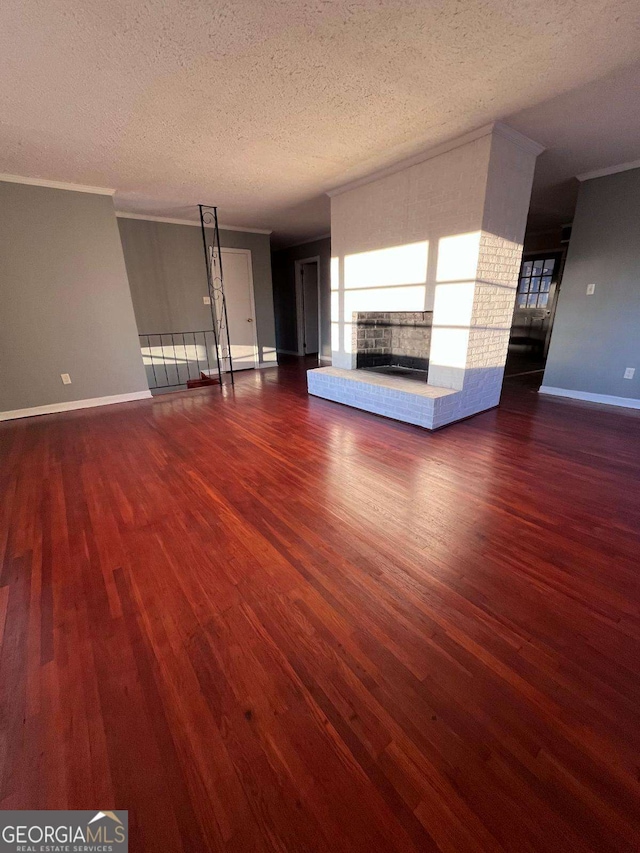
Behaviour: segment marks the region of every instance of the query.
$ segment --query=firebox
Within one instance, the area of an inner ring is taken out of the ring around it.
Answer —
[[[424,371],[428,370],[433,312],[354,312],[353,318],[354,334],[354,343],[357,355],[356,368],[380,368],[397,367],[414,370]]]

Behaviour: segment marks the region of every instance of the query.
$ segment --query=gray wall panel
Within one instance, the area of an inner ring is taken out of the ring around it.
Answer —
[[[581,185],[544,378],[544,385],[583,392],[640,399],[640,168],[586,181]],[[625,381],[623,374],[626,367],[636,367],[635,379]],[[596,284],[595,294],[588,296],[586,290],[589,283]]]
[[[136,325],[113,204],[111,197],[0,181],[0,412],[148,390],[138,342]],[[70,373],[73,384],[64,386],[59,374]]]

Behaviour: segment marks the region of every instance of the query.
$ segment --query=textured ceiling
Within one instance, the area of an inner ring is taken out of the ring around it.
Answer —
[[[635,146],[638,159],[638,69],[620,70],[638,60],[638,0],[478,0],[474,2],[356,2],[309,0],[206,2],[202,0],[4,0],[0,6],[0,172],[116,188],[116,205],[120,210],[190,219],[198,201],[218,204],[224,223],[273,229],[281,242],[298,240],[328,230],[326,190],[500,117],[552,149],[542,157],[536,180],[535,216],[562,218],[572,190],[566,179],[584,168],[585,155],[596,166],[611,165],[623,150]],[[615,81],[614,108],[605,82],[593,102],[591,82],[605,77]],[[617,121],[634,138],[613,139]],[[589,122],[584,113],[585,102],[597,110]],[[596,127],[597,155],[588,145]],[[611,113],[603,123],[599,104]]]
[[[636,64],[619,70],[603,78],[509,117],[508,122],[511,126],[532,137],[548,148],[538,159],[529,216],[530,230],[540,230],[572,221],[579,183],[573,176],[606,167],[640,160],[640,65]]]

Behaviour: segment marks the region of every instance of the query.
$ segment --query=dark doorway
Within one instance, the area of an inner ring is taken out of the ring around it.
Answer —
[[[297,321],[298,335],[298,356],[313,355],[319,352],[320,335],[319,330],[320,322],[319,299],[319,257],[295,261],[296,272]]]
[[[512,323],[508,354],[505,370],[505,378],[528,377],[527,382],[534,381],[537,375],[541,383],[547,356],[561,279],[563,260],[563,252],[538,252],[524,254],[522,262],[518,282],[517,294]]]

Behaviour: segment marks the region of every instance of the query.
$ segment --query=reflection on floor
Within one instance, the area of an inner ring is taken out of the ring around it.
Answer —
[[[638,583],[640,496],[639,413],[541,397],[520,379],[506,380],[501,407],[433,433],[307,395],[305,370],[295,365],[237,375],[235,387],[207,388],[131,403],[0,423],[0,809],[128,809],[132,851],[139,853],[498,853],[599,853],[637,850],[640,831],[640,591]]]
[[[540,385],[542,381],[542,376],[546,362],[545,357],[538,351],[526,346],[510,344],[505,369],[505,377],[510,377],[538,372],[540,375]]]

